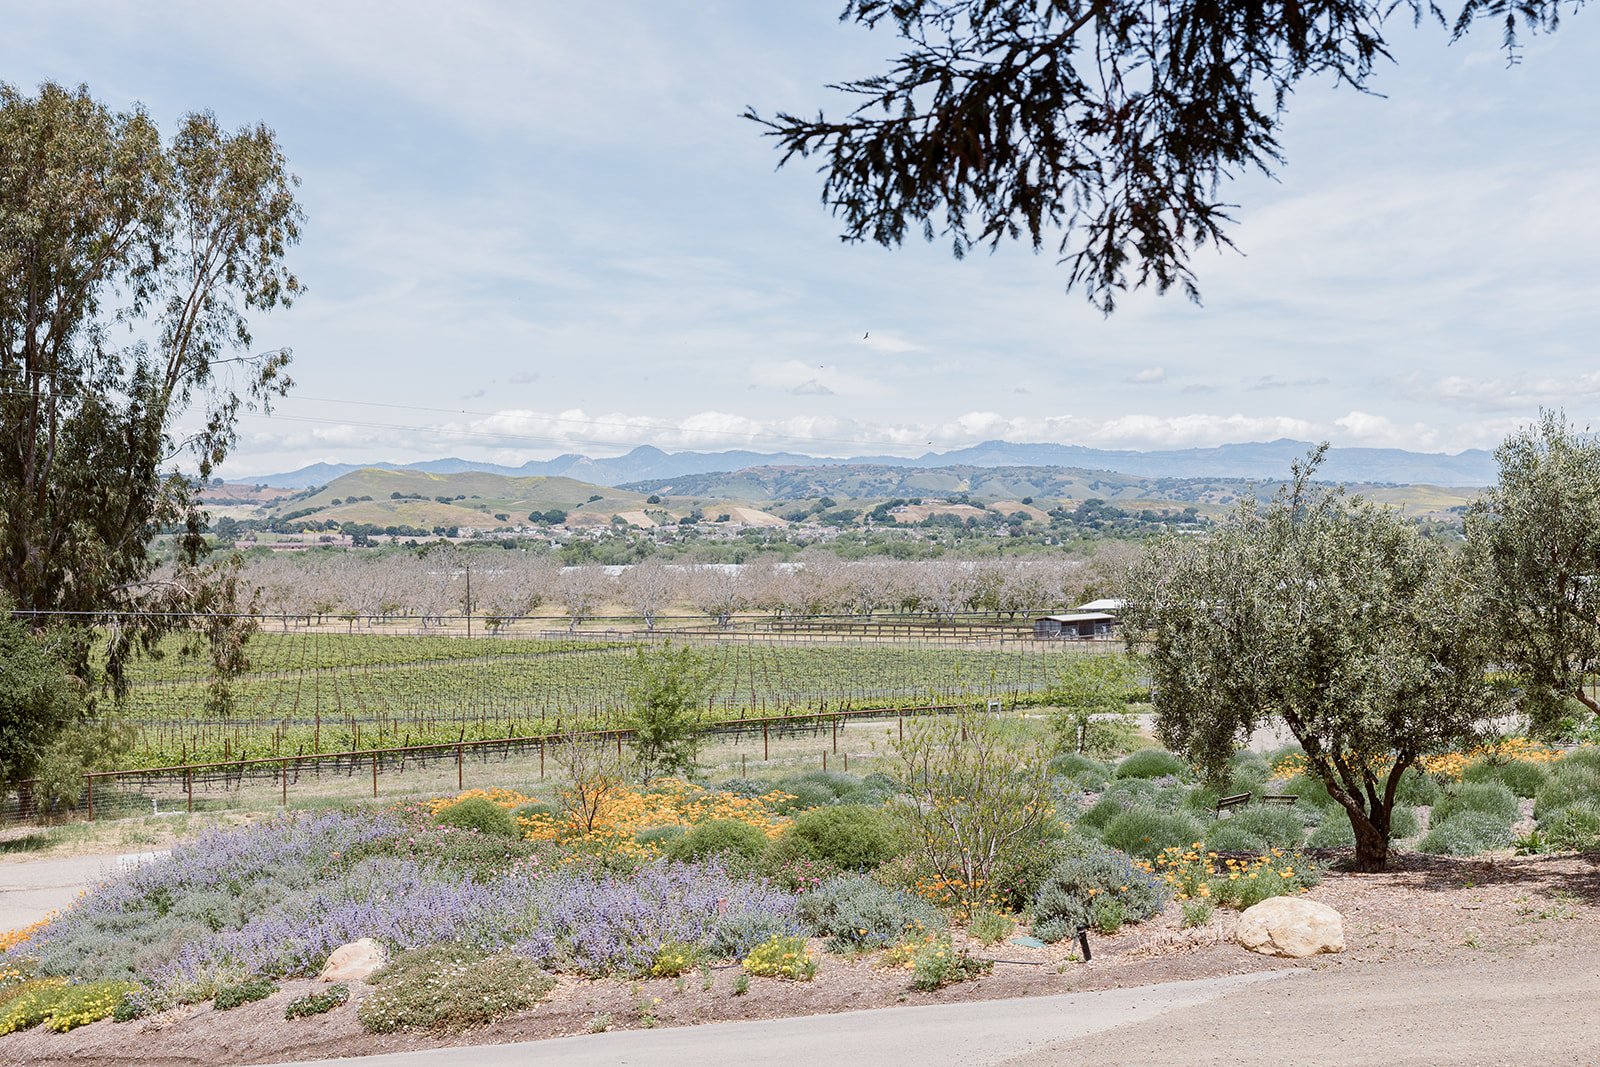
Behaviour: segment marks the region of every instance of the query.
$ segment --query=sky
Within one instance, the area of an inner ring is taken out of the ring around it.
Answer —
[[[1544,406],[1561,406],[1578,425],[1600,420],[1600,196],[1592,70],[1600,65],[1600,15],[1579,10],[1509,68],[1492,25],[1453,45],[1440,27],[1391,26],[1396,63],[1378,71],[1372,96],[1314,81],[1291,99],[1280,174],[1232,182],[1237,250],[1197,257],[1203,304],[1141,291],[1106,318],[1073,292],[1056,257],[1013,244],[957,262],[943,244],[883,248],[841,243],[810,163],[774,170],[778,154],[741,112],[842,110],[827,83],[876,72],[898,48],[892,32],[838,23],[839,0],[538,2],[78,3],[10,4],[0,45],[0,81],[82,83],[116,109],[141,101],[165,130],[187,111],[211,108],[228,127],[263,122],[274,128],[297,175],[308,222],[289,262],[309,290],[293,307],[253,321],[257,349],[292,347],[296,388],[271,417],[248,415],[223,474],[243,478],[321,461],[404,461],[450,455],[510,464],[570,452],[611,456],[635,447],[912,455],[998,438],[1145,450],[1288,438],[1448,452],[1493,445]]]

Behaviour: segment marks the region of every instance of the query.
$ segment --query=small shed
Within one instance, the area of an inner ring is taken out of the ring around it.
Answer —
[[[1078,606],[1072,610],[1077,613],[1096,612],[1103,612],[1115,615],[1121,612],[1125,606],[1126,600],[1122,598],[1102,598]]]
[[[1079,639],[1110,637],[1117,623],[1116,615],[1103,611],[1079,611],[1068,613],[1038,617],[1034,622],[1034,637],[1039,638]]]

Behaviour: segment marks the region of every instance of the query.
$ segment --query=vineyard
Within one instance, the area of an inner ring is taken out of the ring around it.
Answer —
[[[614,725],[635,679],[639,649],[652,639],[640,634],[597,641],[580,635],[570,640],[380,634],[267,631],[249,639],[250,671],[228,681],[226,713],[220,713],[207,661],[169,647],[162,657],[142,660],[133,668],[122,714],[134,730],[134,747],[123,762],[131,768],[487,739]],[[998,646],[831,640],[738,640],[701,637],[692,641],[713,672],[706,713],[711,720],[976,700],[1037,701],[1056,684],[1064,657],[1082,652],[1058,642],[1014,642]]]

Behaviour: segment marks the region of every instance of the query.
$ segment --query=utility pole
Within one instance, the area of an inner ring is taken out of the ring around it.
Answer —
[[[466,634],[469,639],[472,635],[472,607],[471,574],[470,562],[464,563],[465,577]]]

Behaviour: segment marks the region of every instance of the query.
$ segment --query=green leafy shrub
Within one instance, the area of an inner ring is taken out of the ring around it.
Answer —
[[[663,825],[643,828],[636,833],[634,837],[635,841],[642,845],[655,845],[665,849],[680,838],[684,837],[687,831],[685,827],[677,825]]]
[[[1016,922],[1010,915],[987,909],[976,911],[968,920],[967,931],[968,935],[986,945],[994,945],[1010,936],[1016,928]]]
[[[1298,812],[1287,807],[1262,805],[1243,809],[1226,818],[1215,821],[1206,831],[1205,842],[1209,849],[1217,851],[1264,851],[1271,848],[1293,849],[1300,847],[1306,836],[1305,823]]]
[[[772,883],[791,893],[799,893],[815,889],[843,872],[833,864],[804,857],[783,858],[774,856],[769,845],[769,852],[763,862],[763,872]]]
[[[1537,824],[1543,851],[1560,851],[1591,852],[1600,851],[1600,801],[1579,801],[1550,812]]]
[[[1113,774],[1117,779],[1130,778],[1151,779],[1165,777],[1182,777],[1187,771],[1186,765],[1175,755],[1163,749],[1149,748],[1133,752],[1118,763]]]
[[[103,981],[67,985],[42,1021],[46,1028],[58,1032],[65,1032],[76,1027],[111,1017],[138,987],[128,981]]]
[[[1461,810],[1432,826],[1419,845],[1420,852],[1438,855],[1473,856],[1486,851],[1508,847],[1514,841],[1510,821],[1488,812],[1469,810]]]
[[[407,1028],[461,1030],[488,1022],[500,1016],[532,1007],[552,989],[554,982],[532,960],[511,956],[485,956],[481,951],[454,946],[441,946],[401,954],[373,975],[378,987],[359,1004],[356,1017],[369,1032],[388,1033]]]
[[[815,975],[818,964],[810,957],[804,938],[776,935],[752,949],[742,962],[743,970],[750,975],[800,981],[810,981]]]
[[[710,820],[691,827],[687,832],[668,843],[664,854],[670,859],[680,862],[693,862],[715,858],[743,867],[752,866],[764,853],[768,845],[768,838],[759,828],[738,820]]]
[[[1040,887],[1031,902],[1033,934],[1043,940],[1053,942],[1070,935],[1080,926],[1091,925],[1096,897],[1113,897],[1122,903],[1126,922],[1141,922],[1158,913],[1168,898],[1168,891],[1164,883],[1134,863],[1127,854],[1090,842],[1076,842],[1072,854],[1061,859]]]
[[[829,950],[842,951],[887,947],[902,940],[908,935],[944,929],[946,922],[944,914],[925,900],[904,890],[888,888],[863,875],[846,874],[829,880],[817,888],[800,896],[798,903],[799,916],[813,936],[826,937]]]
[[[910,952],[913,974],[913,987],[918,990],[929,991],[948,985],[974,979],[991,972],[993,967],[992,961],[972,956],[965,948],[957,950],[948,936],[940,936],[918,943]]]
[[[271,996],[276,990],[276,984],[265,978],[255,978],[221,987],[216,991],[213,1002],[214,1010],[225,1011]]]
[[[1166,848],[1191,844],[1201,838],[1203,832],[1200,822],[1186,814],[1166,812],[1147,807],[1136,807],[1112,818],[1100,835],[1104,843],[1114,849],[1145,859],[1152,859]]]
[[[1095,898],[1090,910],[1090,924],[1100,933],[1105,936],[1113,936],[1126,924],[1128,917],[1127,909],[1121,901],[1112,896],[1101,896]]]
[[[1298,797],[1298,804],[1318,808],[1338,807],[1337,802],[1332,799],[1327,790],[1326,784],[1318,777],[1299,772],[1284,782],[1269,782],[1265,792]]]
[[[516,838],[521,836],[521,830],[509,810],[483,797],[470,797],[445,806],[434,817],[439,824],[465,830],[472,830],[485,835]]]
[[[772,844],[768,862],[777,865],[795,858],[805,858],[830,864],[842,870],[869,870],[877,867],[903,850],[902,835],[888,812],[881,808],[850,804],[818,808],[799,813],[783,835]]]
[[[285,1008],[285,1020],[292,1020],[326,1013],[346,1003],[349,998],[349,987],[343,984],[334,984],[324,991],[309,993],[289,1001]]]
[[[1508,827],[1518,816],[1520,809],[1515,795],[1503,783],[1495,782],[1464,782],[1455,785],[1446,790],[1433,807],[1430,820],[1435,823],[1447,821],[1454,815],[1463,812],[1477,812],[1488,813],[1505,822]]]
[[[1546,782],[1536,791],[1534,813],[1536,819],[1544,819],[1549,812],[1583,801],[1600,801],[1600,770],[1593,769],[1582,763],[1572,762],[1569,756],[1556,765]]]
[[[1002,852],[989,883],[985,888],[999,906],[1019,912],[1032,897],[1049,873],[1064,855],[1065,840],[1059,829],[1051,826],[1048,835],[1015,843]]]
[[[1215,906],[1209,898],[1193,898],[1182,902],[1182,926],[1188,928],[1203,926],[1210,922],[1214,914]]]
[[[1470,783],[1497,782],[1505,786],[1517,797],[1534,797],[1540,787],[1548,780],[1549,773],[1542,765],[1522,760],[1494,761],[1479,759],[1468,765],[1463,773],[1463,781]]]
[[[522,819],[540,816],[555,818],[561,814],[559,808],[549,803],[535,801],[520,806],[510,811],[513,819]]]

